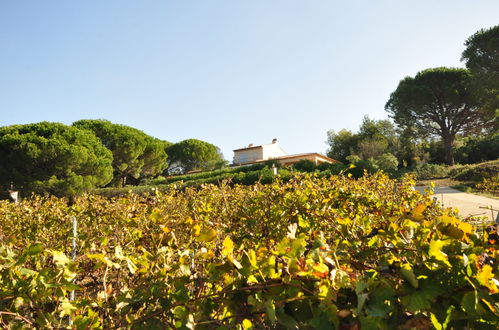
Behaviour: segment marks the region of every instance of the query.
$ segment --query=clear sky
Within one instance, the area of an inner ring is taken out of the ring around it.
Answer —
[[[246,145],[268,143],[276,137],[288,153],[326,152],[327,130],[357,129],[366,114],[375,119],[387,118],[383,105],[402,78],[427,68],[442,66],[459,67],[464,40],[478,30],[499,24],[499,0],[371,0],[355,1],[311,0],[72,0],[1,0],[0,5],[0,126],[52,120],[68,124],[80,119],[101,118],[138,128],[155,137],[173,142],[189,138],[198,138],[220,146],[227,160],[232,160],[232,150]]]

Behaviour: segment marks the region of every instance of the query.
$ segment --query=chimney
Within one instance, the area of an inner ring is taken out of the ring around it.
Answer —
[[[253,144],[251,143],[247,146],[249,147],[253,147]]]
[[[272,141],[272,144],[276,144],[278,141],[275,137]]]

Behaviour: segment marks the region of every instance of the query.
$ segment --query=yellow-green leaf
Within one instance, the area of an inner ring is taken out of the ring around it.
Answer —
[[[224,247],[221,252],[223,256],[228,257],[226,256],[232,255],[234,246],[234,244],[230,237],[226,236],[223,242],[223,247]]]
[[[409,282],[414,288],[418,288],[419,286],[418,280],[417,279],[411,267],[408,263],[406,263],[402,265],[400,271],[405,280]]]
[[[484,265],[480,270],[476,276],[476,277],[480,284],[481,284],[486,287],[494,294],[499,292],[499,290],[495,282],[494,281],[494,275],[492,267],[489,265]]]
[[[203,228],[200,232],[199,236],[197,238],[198,241],[203,242],[208,242],[213,240],[217,236],[217,232],[215,229],[211,228]]]
[[[250,330],[254,328],[252,322],[250,320],[246,319],[244,319],[242,323],[242,328],[245,330],[247,329]]]
[[[63,252],[52,250],[50,250],[51,253],[54,261],[56,264],[63,267],[64,266],[70,262],[70,260]]]
[[[431,257],[433,257],[438,260],[444,262],[447,266],[451,266],[449,262],[448,263],[448,258],[446,254],[442,251],[442,247],[446,244],[444,241],[440,240],[433,240],[430,242],[429,255]]]

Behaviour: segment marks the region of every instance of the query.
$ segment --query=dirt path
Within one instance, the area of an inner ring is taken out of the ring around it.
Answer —
[[[448,187],[435,187],[433,198],[436,198],[439,203],[443,203],[444,208],[450,207],[457,208],[461,216],[465,217],[474,216],[486,216],[490,220],[495,220],[498,218],[499,204],[499,200],[462,192],[458,190]],[[416,187],[417,190],[423,193],[424,187]],[[482,207],[491,208],[492,206],[493,212]]]

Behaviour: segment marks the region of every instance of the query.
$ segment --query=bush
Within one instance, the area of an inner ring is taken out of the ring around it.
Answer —
[[[345,172],[352,175],[354,178],[358,178],[362,177],[366,173],[372,174],[378,171],[380,169],[379,168],[373,159],[364,160],[357,156],[353,155],[347,157],[355,167],[349,167]]]
[[[498,193],[499,191],[499,174],[496,174],[496,175],[490,178],[485,178],[474,187],[478,189],[478,190],[485,191],[483,192]]]
[[[377,157],[375,161],[381,170],[388,171],[393,171],[397,170],[399,162],[398,163],[397,157],[390,153],[385,153]]]
[[[339,174],[344,171],[348,168],[348,167],[349,166],[339,162],[334,162],[336,163],[323,163],[318,165],[317,168],[320,172],[327,172],[330,174],[335,175]]]
[[[294,164],[293,167],[294,168],[299,171],[304,172],[312,172],[315,170],[316,166],[313,162],[309,160],[303,159]]]
[[[418,180],[437,179],[444,178],[449,175],[450,167],[446,166],[447,165],[431,164],[425,163],[420,166],[416,167],[413,172]]]
[[[456,180],[474,182],[479,182],[492,177],[499,173],[499,161],[493,161],[472,165],[468,165],[456,168],[450,171],[449,175]]]
[[[492,160],[497,160],[499,153],[499,133],[495,133],[487,136],[474,137],[470,137],[466,138],[463,145],[456,150],[456,161],[465,164],[470,164],[482,162]]]

